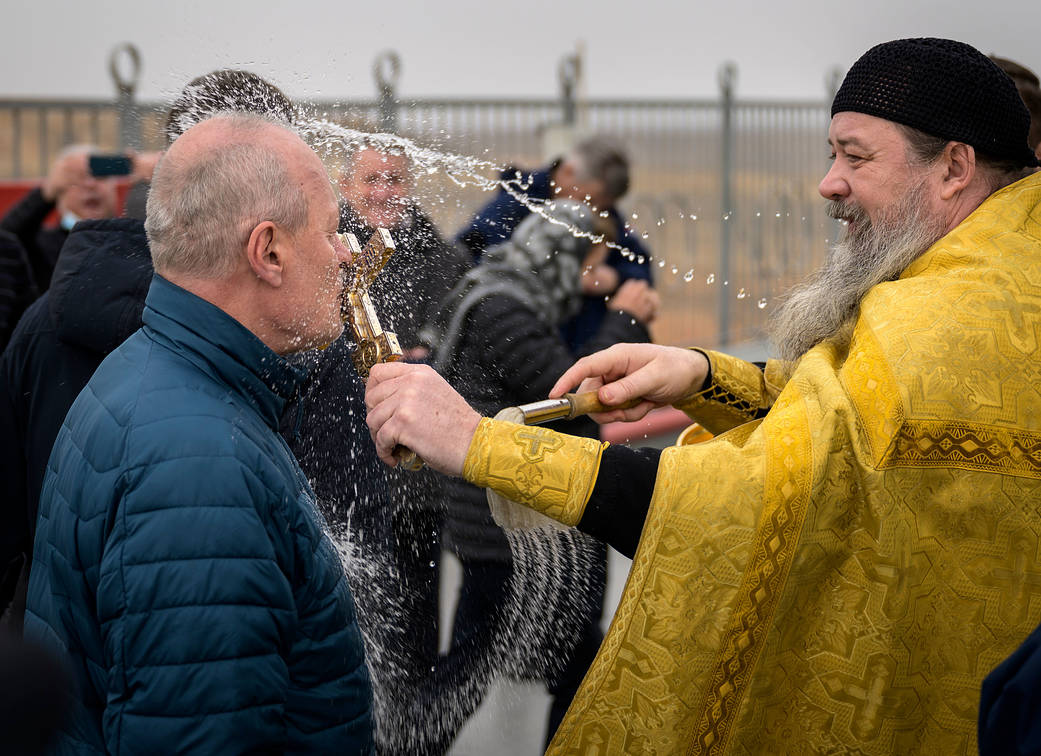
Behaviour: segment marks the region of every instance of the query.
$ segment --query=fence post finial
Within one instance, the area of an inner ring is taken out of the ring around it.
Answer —
[[[116,87],[120,121],[120,144],[122,149],[138,148],[140,144],[140,122],[134,102],[134,94],[140,79],[142,65],[140,52],[134,44],[127,42],[118,45],[111,50],[108,63],[110,74]],[[125,76],[121,71],[121,58],[129,62],[129,71]]]

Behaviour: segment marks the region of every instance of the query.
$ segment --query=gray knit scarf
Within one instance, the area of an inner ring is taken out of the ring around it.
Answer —
[[[509,240],[486,251],[480,263],[467,273],[442,300],[436,316],[421,330],[422,339],[434,348],[434,366],[441,374],[453,362],[470,311],[483,300],[492,295],[512,296],[554,328],[577,313],[581,303],[581,264],[591,245],[589,238],[571,233],[573,229],[589,234],[593,226],[591,211],[584,205],[571,199],[547,203],[545,207],[550,220],[534,212],[520,223]]]

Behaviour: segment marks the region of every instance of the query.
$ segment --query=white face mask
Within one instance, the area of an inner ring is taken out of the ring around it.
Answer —
[[[66,212],[61,215],[60,224],[61,228],[67,231],[71,231],[72,227],[81,219],[78,216],[71,212]]]

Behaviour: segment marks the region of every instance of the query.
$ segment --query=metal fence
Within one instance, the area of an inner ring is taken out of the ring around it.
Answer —
[[[576,134],[603,133],[618,137],[629,149],[632,168],[631,192],[620,204],[653,255],[652,267],[664,306],[654,329],[656,339],[664,343],[718,345],[759,338],[780,294],[819,264],[835,224],[825,217],[815,186],[826,169],[825,137],[828,121],[827,102],[754,102],[735,99],[735,68],[725,65],[720,74],[720,97],[715,100],[576,100],[576,65],[562,64],[561,98],[540,100],[399,99],[394,88],[401,63],[386,55],[376,61],[377,98],[369,101],[308,103],[308,110],[339,122],[391,131],[438,149],[481,158],[498,164],[532,168],[544,164],[551,145]],[[0,100],[0,178],[40,177],[61,147],[71,143],[93,143],[105,150],[162,148],[166,103],[134,101],[132,83],[115,76],[120,94],[115,102]],[[423,174],[417,180],[418,199],[447,236],[453,234],[488,197],[481,189],[457,186],[444,176]]]

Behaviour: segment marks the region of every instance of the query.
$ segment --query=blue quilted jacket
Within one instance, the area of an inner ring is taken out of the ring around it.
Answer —
[[[372,750],[371,687],[353,603],[339,557],[316,511],[311,488],[276,428],[285,402],[298,390],[303,375],[219,309],[156,275],[148,292],[142,328],[106,358],[71,408],[52,450],[42,493],[25,626],[26,634],[56,644],[66,655],[80,686],[58,753],[275,752],[366,753]]]

